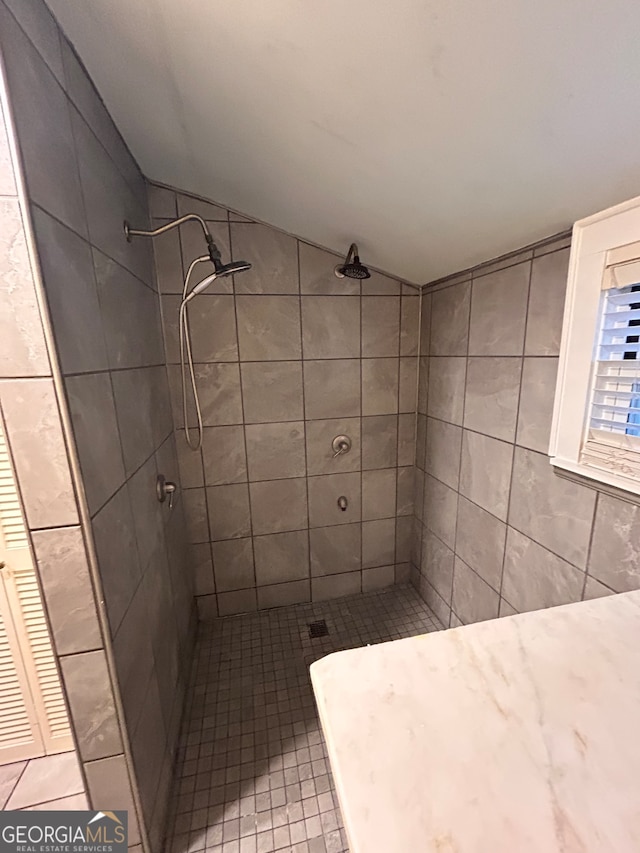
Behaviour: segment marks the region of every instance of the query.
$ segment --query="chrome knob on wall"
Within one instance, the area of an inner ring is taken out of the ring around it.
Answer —
[[[345,435],[338,435],[332,440],[333,458],[335,458],[350,451],[352,446],[351,439]]]
[[[169,508],[173,508],[174,497],[177,490],[177,486],[174,482],[166,480],[165,476],[160,473],[157,477],[156,486],[156,492],[157,498],[160,503],[164,503],[168,497]]]

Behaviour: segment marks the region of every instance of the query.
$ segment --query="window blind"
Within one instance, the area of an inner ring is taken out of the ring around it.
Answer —
[[[595,348],[591,396],[587,418],[587,429],[581,457],[582,462],[593,467],[609,470],[634,479],[640,479],[640,260],[633,261],[609,267],[605,271],[600,309],[598,334]]]

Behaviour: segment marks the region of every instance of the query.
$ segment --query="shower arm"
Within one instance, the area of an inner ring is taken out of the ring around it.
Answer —
[[[132,238],[137,236],[154,237],[162,234],[175,227],[179,227],[186,222],[191,221],[195,221],[199,223],[202,228],[208,246],[209,256],[212,261],[221,261],[221,254],[212,237],[208,230],[205,222],[199,215],[191,213],[183,216],[154,230],[145,230],[133,229],[127,221],[124,222],[124,230],[127,241],[131,242]]]
[[[356,244],[352,243],[349,248],[349,250],[344,263],[347,265],[351,263],[353,259],[359,256],[358,248]]]

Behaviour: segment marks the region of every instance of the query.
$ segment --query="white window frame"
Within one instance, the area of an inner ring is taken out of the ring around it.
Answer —
[[[640,241],[640,196],[574,223],[573,231],[563,325],[549,452],[551,465],[598,483],[635,494],[640,494],[640,481],[620,475],[612,470],[596,469],[581,463],[580,458],[585,436],[586,422],[591,396],[593,356],[597,336],[603,277],[610,253]],[[624,252],[617,251],[616,255],[624,256]]]

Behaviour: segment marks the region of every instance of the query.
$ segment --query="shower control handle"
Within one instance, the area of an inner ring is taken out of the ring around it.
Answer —
[[[351,449],[351,439],[345,435],[338,435],[332,440],[333,458],[335,458],[349,452]]]
[[[166,480],[165,476],[159,473],[156,483],[156,492],[157,498],[160,503],[164,503],[168,499],[169,510],[173,507],[174,497],[177,490],[177,486],[174,482]]]

